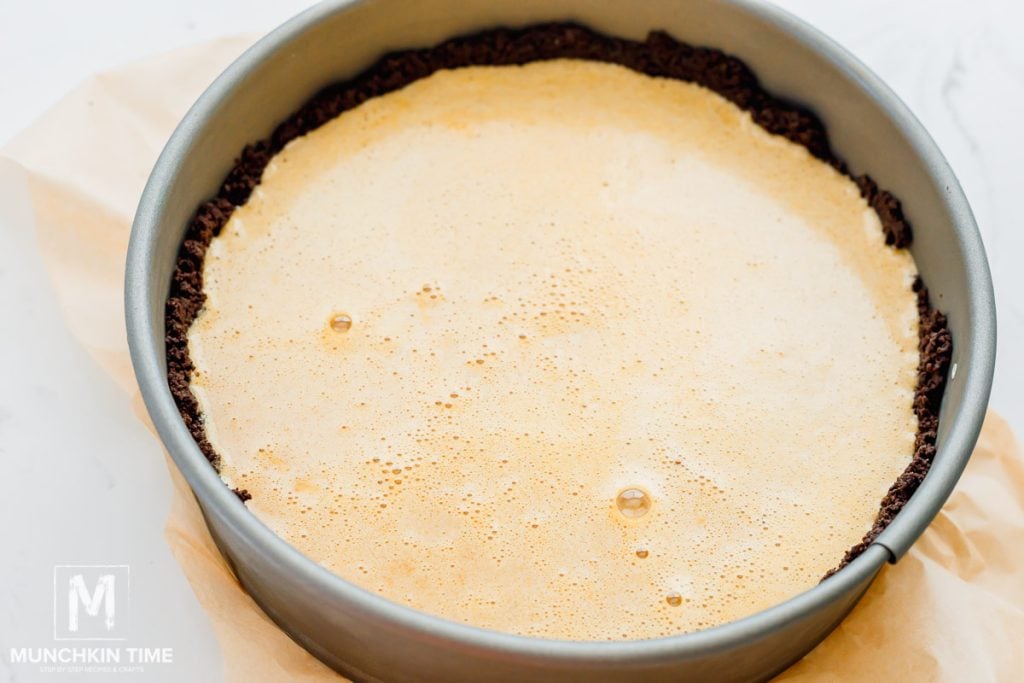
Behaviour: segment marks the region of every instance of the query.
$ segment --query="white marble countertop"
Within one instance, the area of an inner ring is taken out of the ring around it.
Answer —
[[[170,491],[160,447],[136,418],[128,401],[65,330],[57,302],[34,249],[31,216],[23,173],[15,165],[0,161],[0,334],[0,520],[0,667],[0,681],[95,680],[96,675],[40,674],[37,668],[10,665],[9,648],[52,646],[53,564],[131,564],[133,643],[174,648],[174,664],[150,667],[130,679],[221,681],[220,657],[207,620],[162,538]],[[964,185],[983,233],[995,281],[999,319],[999,355],[992,404],[1020,432],[1024,425],[1024,266],[1024,235],[1015,198],[1024,175],[1024,40],[1024,4],[1016,0],[780,0],[779,4],[816,25],[852,51],[895,89],[931,132]],[[0,3],[0,7],[0,147],[88,75],[140,57],[225,34],[268,30],[307,5],[303,0],[178,0],[172,4],[125,0],[40,0]]]

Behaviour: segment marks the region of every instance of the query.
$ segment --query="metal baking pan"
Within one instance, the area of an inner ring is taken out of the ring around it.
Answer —
[[[885,563],[898,560],[929,524],[948,497],[969,458],[984,418],[994,366],[995,316],[989,269],[977,228],[958,181],[930,137],[898,98],[856,59],[819,32],[771,5],[744,0],[640,0],[616,3],[597,0],[330,0],[301,14],[258,42],[220,75],[186,115],[157,162],[142,197],[133,227],[126,272],[127,328],[133,363],[148,411],[164,443],[198,499],[215,540],[245,588],[284,631],[324,662],[357,680],[418,681],[730,681],[767,679],[807,653],[844,618]],[[811,107],[827,125],[834,149],[857,172],[867,172],[899,198],[916,231],[912,251],[936,307],[947,314],[954,341],[955,375],[945,391],[935,464],[912,499],[867,551],[829,580],[777,606],[716,628],[659,639],[615,642],[569,642],[513,636],[446,621],[394,603],[344,581],[295,550],[251,514],[211,468],[184,425],[167,386],[164,346],[164,306],[179,245],[195,207],[214,194],[244,144],[267,137],[275,126],[323,86],[358,73],[387,51],[432,45],[453,36],[492,28],[560,20],[576,21],[604,33],[640,40],[657,28],[691,44],[718,47],[750,64],[768,91]]]

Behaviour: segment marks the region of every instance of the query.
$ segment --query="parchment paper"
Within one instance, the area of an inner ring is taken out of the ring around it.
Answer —
[[[778,679],[786,681],[875,680],[934,681],[1024,681],[1024,459],[1007,423],[990,412],[975,453],[956,491],[929,529],[899,564],[887,567],[849,618],[819,647]],[[40,251],[52,278],[70,329],[85,347],[134,399],[140,419],[147,421],[128,359],[122,308],[123,266],[133,212],[150,170],[174,126],[205,86],[255,38],[247,35],[188,48],[96,76],[83,84],[1,151],[28,169]],[[166,539],[212,622],[224,654],[226,681],[343,681],[280,632],[241,589],[215,547],[187,485],[168,458],[168,470],[176,491],[166,528]]]

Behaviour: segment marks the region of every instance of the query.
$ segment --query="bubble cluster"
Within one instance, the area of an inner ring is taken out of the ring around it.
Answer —
[[[911,291],[903,299],[861,274],[860,251],[884,277],[902,281],[907,272],[869,239],[857,188],[809,155],[761,135],[740,110],[694,85],[656,81],[612,66],[569,61],[518,68],[446,71],[356,108],[282,150],[274,172],[215,240],[204,267],[207,306],[192,330],[193,386],[228,483],[251,492],[250,509],[298,549],[347,579],[404,604],[480,626],[530,635],[590,640],[656,637],[713,626],[775,604],[815,584],[870,525],[880,500],[910,457],[916,425],[910,405],[916,365],[916,324],[896,335],[891,321],[916,311]]]

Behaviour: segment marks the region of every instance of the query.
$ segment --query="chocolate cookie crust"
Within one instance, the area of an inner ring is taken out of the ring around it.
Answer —
[[[761,88],[754,73],[741,61],[718,50],[680,43],[664,32],[651,32],[643,42],[608,37],[572,23],[541,24],[517,30],[498,29],[449,40],[435,47],[390,53],[356,78],[326,87],[278,126],[269,138],[246,146],[214,198],[200,204],[186,232],[177,260],[166,305],[166,346],[169,386],[186,426],[213,467],[219,468],[219,455],[206,437],[201,410],[189,386],[194,367],[189,355],[187,332],[204,304],[202,269],[207,248],[238,206],[245,204],[271,158],[292,140],[311,131],[369,99],[397,90],[438,70],[480,65],[515,65],[560,58],[586,59],[618,64],[644,74],[692,82],[712,90],[749,113],[763,129],[804,146],[815,156],[855,181],[868,204],[878,213],[888,246],[905,249],[912,241],[912,229],[903,214],[900,201],[866,175],[854,176],[843,161],[832,152],[824,126],[811,111],[775,97]],[[931,307],[927,289],[919,278],[914,284],[920,318],[918,375],[913,407],[918,420],[913,459],[884,497],[874,524],[862,541],[850,549],[827,578],[860,555],[892,520],[919,486],[934,460],[939,410],[952,353],[952,342],[945,316]],[[246,490],[235,491],[243,502],[252,497]]]

